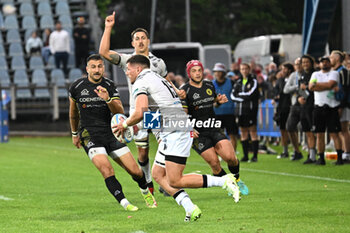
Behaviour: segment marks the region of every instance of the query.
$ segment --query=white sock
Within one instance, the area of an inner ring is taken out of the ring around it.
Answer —
[[[149,193],[149,189],[148,188],[144,189],[140,188],[141,193],[144,195],[148,194]]]
[[[310,154],[310,159],[314,161],[316,160],[316,150],[313,148],[312,148],[309,150]]]
[[[180,193],[175,199],[175,200],[178,204],[179,205],[183,206],[184,210],[185,208],[186,213],[191,213],[193,211],[194,207],[194,205],[191,200],[188,194],[184,191]]]
[[[218,177],[210,175],[206,175],[207,177],[207,187],[222,187],[224,185],[226,178],[224,177]]]
[[[140,166],[145,175],[146,182],[149,183],[153,180],[152,179],[150,168],[150,165],[149,160],[146,165],[142,166],[141,164]]]
[[[131,204],[130,203],[126,198],[124,198],[120,201],[120,205],[125,209],[126,209],[127,205]]]
[[[344,152],[343,151],[342,158],[344,160],[350,160],[350,153]]]

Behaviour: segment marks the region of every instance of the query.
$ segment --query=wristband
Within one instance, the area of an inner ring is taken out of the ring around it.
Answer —
[[[112,100],[110,96],[106,101],[107,104],[111,103]]]
[[[73,137],[77,137],[78,136],[78,132],[76,131],[71,131],[71,133]]]
[[[128,126],[126,122],[126,121],[127,120],[123,121],[122,125],[125,130]]]

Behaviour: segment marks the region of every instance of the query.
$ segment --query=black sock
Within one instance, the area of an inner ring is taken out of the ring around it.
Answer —
[[[337,160],[338,162],[342,162],[343,161],[342,157],[343,151],[341,150],[336,150],[337,154]]]
[[[213,174],[213,176],[221,177],[227,174],[225,170],[224,169],[220,169],[222,170],[217,174]]]
[[[203,179],[203,188],[207,188],[208,187],[207,176],[206,175],[202,175]]]
[[[116,199],[119,202],[126,197],[124,195],[123,193],[121,184],[118,181],[115,176],[111,176],[107,178],[106,177],[105,182],[107,187],[110,192]]]
[[[253,153],[253,157],[256,158],[257,158],[259,146],[259,141],[257,140],[253,141],[252,140]]]
[[[233,175],[234,173],[235,178],[238,179],[239,179],[239,166],[240,168],[239,163],[239,162],[238,160],[238,164],[234,166],[228,166],[228,168]]]
[[[326,160],[324,158],[324,153],[318,153],[319,159],[322,161]]]
[[[149,158],[148,158],[143,162],[142,162],[138,160],[139,165],[142,166],[146,166],[149,162]]]
[[[137,176],[133,177],[135,176],[132,177],[134,181],[136,181],[137,182],[139,187],[143,189],[147,189],[147,183],[146,181],[144,172],[142,172],[143,176],[141,177],[135,177]]]
[[[182,189],[180,189],[180,190],[176,192],[173,196],[174,199],[176,199],[176,197],[181,193],[185,191]]]
[[[241,141],[243,151],[244,157],[244,158],[248,158],[249,148],[249,141],[247,140],[243,140],[245,141]]]

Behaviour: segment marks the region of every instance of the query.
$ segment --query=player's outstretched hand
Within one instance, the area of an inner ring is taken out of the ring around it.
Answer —
[[[193,129],[193,138],[198,138],[199,136],[199,132],[195,129]]]
[[[112,129],[113,133],[117,135],[118,137],[124,133],[125,129],[123,125],[123,121],[122,119],[119,123],[119,124],[112,126]]]
[[[113,26],[115,22],[115,11],[113,11],[112,15],[107,16],[105,20],[105,27],[113,27]]]
[[[220,105],[221,104],[228,102],[228,100],[225,94],[221,95],[222,94],[218,94],[217,97],[217,101]]]
[[[109,99],[109,94],[106,88],[103,87],[99,85],[99,87],[98,85],[94,91],[95,91],[95,92],[98,96],[106,101]]]
[[[178,95],[180,99],[185,99],[186,98],[186,94],[185,90],[179,90],[177,91],[177,95]]]
[[[72,141],[75,146],[79,149],[81,147],[80,138],[79,136],[72,136]]]

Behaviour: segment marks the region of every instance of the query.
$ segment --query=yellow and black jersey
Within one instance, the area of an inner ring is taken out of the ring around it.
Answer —
[[[88,78],[80,78],[71,85],[69,89],[69,95],[71,99],[75,102],[79,111],[80,117],[80,128],[88,130],[90,134],[100,134],[100,136],[107,135],[112,135],[110,124],[110,122],[112,115],[106,101],[99,97],[95,92],[96,87],[100,85],[105,88],[108,92],[111,99],[120,99],[119,93],[113,81],[112,81],[103,77],[101,83],[95,84],[89,81]]]

